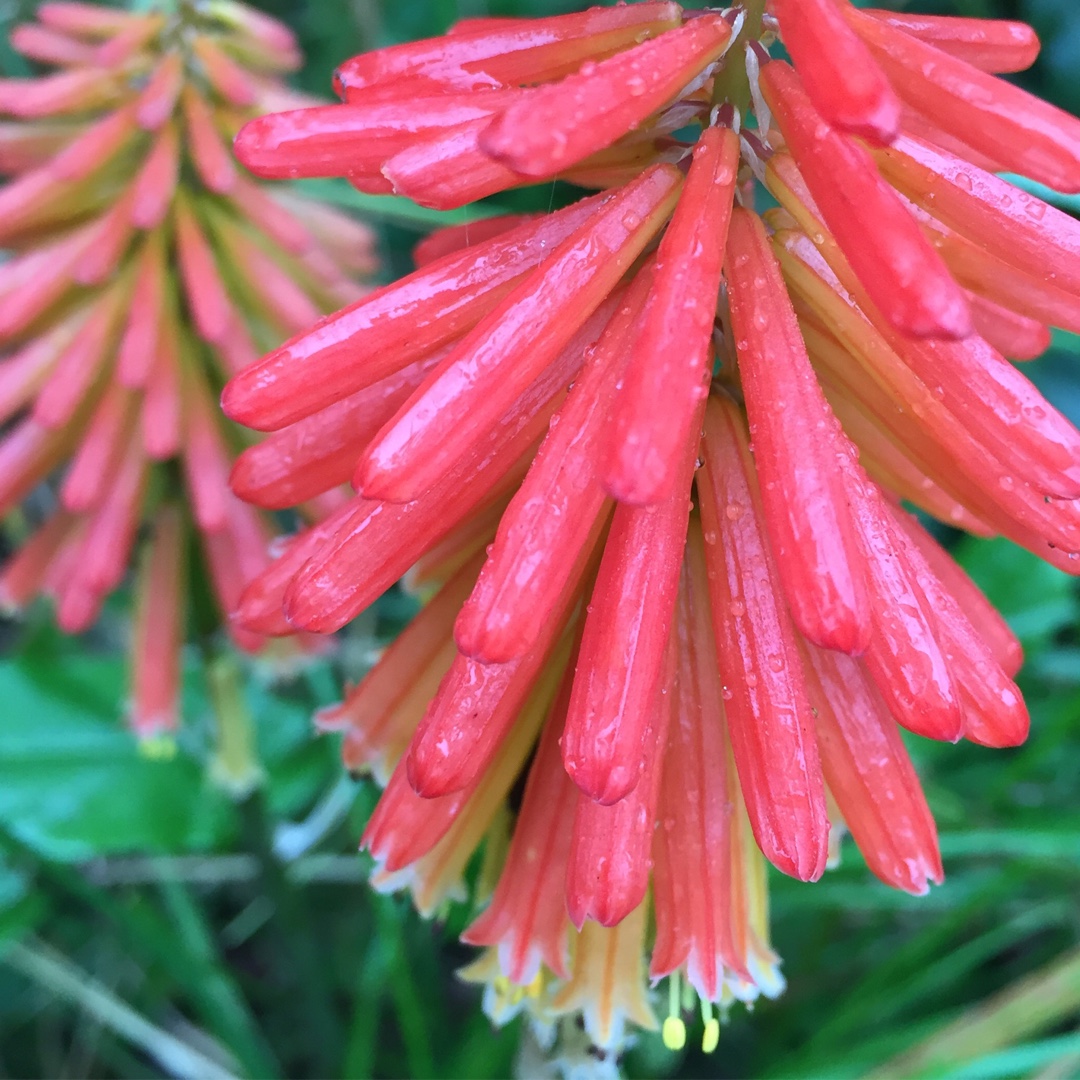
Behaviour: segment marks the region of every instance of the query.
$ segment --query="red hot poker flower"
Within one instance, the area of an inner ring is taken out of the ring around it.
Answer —
[[[1016,123],[1035,125],[1029,164],[1068,187],[1073,121],[986,74],[1030,63],[1038,43],[1018,24],[856,13],[845,0],[778,3],[715,15],[646,3],[532,21],[473,20],[443,37],[349,60],[338,75],[344,104],[262,118],[239,136],[239,156],[263,175],[336,174],[440,206],[555,176],[602,189],[560,211],[439,231],[417,249],[418,271],[305,330],[230,381],[223,402],[231,417],[275,435],[239,458],[236,489],[267,507],[332,490],[354,468],[358,497],[298,539],[246,589],[237,618],[259,632],[338,629],[402,575],[443,586],[365,680],[319,722],[344,732],[348,767],[372,770],[387,789],[365,835],[380,889],[408,887],[427,913],[458,891],[468,859],[486,834],[494,851],[514,776],[528,773],[500,881],[465,939],[489,950],[468,970],[498,1021],[524,1010],[546,1024],[577,1012],[600,1046],[618,1047],[628,1023],[655,1025],[641,978],[670,979],[665,1041],[681,1046],[684,977],[703,1004],[707,1048],[719,1037],[713,1005],[782,989],[768,934],[765,859],[804,881],[820,877],[845,822],[875,875],[917,894],[943,877],[933,822],[897,730],[1006,747],[1024,739],[1029,717],[1014,682],[1020,646],[987,601],[900,502],[983,536],[1001,532],[1067,570],[1079,569],[1078,434],[999,353],[1034,356],[1054,326],[1080,326],[1080,271],[1072,221],[991,174]],[[782,205],[753,213],[755,176]],[[949,133],[931,100],[948,89]],[[778,34],[796,67],[768,57]],[[1044,148],[1047,124],[1063,135],[1054,155]]]
[[[37,23],[15,28],[13,46],[63,70],[31,80],[0,80],[0,107],[16,119],[7,126],[9,145],[24,149],[2,157],[10,181],[0,192],[0,243],[12,253],[0,273],[0,420],[12,423],[0,443],[0,511],[7,512],[67,462],[43,504],[54,506],[0,573],[0,597],[5,607],[21,608],[42,592],[55,598],[59,623],[68,632],[87,630],[133,560],[139,565],[132,650],[131,724],[139,735],[150,739],[175,728],[186,611],[182,583],[194,524],[222,611],[232,610],[242,581],[267,566],[271,524],[230,492],[227,475],[241,436],[216,417],[212,402],[225,378],[261,350],[357,293],[348,271],[372,266],[371,237],[365,229],[303,200],[281,202],[241,177],[223,135],[254,109],[281,100],[280,75],[296,66],[296,48],[287,29],[240,4],[212,3],[197,12],[141,15],[87,4],[40,4]],[[266,639],[236,625],[232,636],[245,650],[261,649]]]

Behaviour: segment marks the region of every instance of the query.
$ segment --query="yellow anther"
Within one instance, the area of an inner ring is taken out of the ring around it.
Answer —
[[[543,992],[545,980],[541,969],[532,981],[523,988],[524,995],[533,998],[538,998]]]
[[[718,1019],[714,1017],[707,1020],[704,1027],[702,1042],[702,1049],[704,1053],[709,1054],[713,1053],[718,1047],[720,1036],[720,1027]]]
[[[686,1038],[686,1025],[679,1016],[670,1016],[665,1019],[662,1028],[662,1037],[664,1045],[668,1050],[675,1051],[681,1050],[685,1046]]]

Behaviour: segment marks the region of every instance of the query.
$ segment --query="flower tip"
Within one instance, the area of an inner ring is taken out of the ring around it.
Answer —
[[[465,786],[458,777],[456,770],[451,768],[451,760],[445,752],[445,745],[432,748],[428,747],[423,739],[416,738],[409,750],[405,762],[407,780],[413,791],[422,798],[431,799],[454,794],[462,790]]]
[[[1000,749],[1020,746],[1026,741],[1030,731],[1030,715],[1019,690],[1013,690],[1014,699],[993,712],[972,709],[967,711],[964,735],[971,742],[994,749]]]
[[[929,893],[931,885],[941,885],[944,881],[944,872],[935,837],[924,850],[905,855],[898,851],[885,865],[870,859],[870,868],[885,884],[914,896],[924,896]]]
[[[653,506],[663,502],[671,491],[675,479],[672,470],[660,468],[648,468],[637,455],[624,448],[625,444],[615,447],[601,476],[602,485],[607,494],[619,502],[638,507]]]
[[[244,451],[236,458],[228,478],[229,487],[236,496],[245,502],[263,509],[276,510],[287,508],[277,504],[270,493],[266,490],[264,473],[265,467],[258,458]]]
[[[234,627],[251,633],[272,636],[278,636],[290,633],[291,629],[279,606],[275,607],[268,603],[262,589],[260,581],[257,579],[248,585],[242,593],[235,607],[229,614],[229,621]]]
[[[491,614],[467,602],[460,611],[454,625],[454,640],[461,654],[483,665],[505,664],[520,658],[528,650],[530,643],[521,641],[520,634],[509,633],[504,626],[494,625]]]
[[[902,113],[902,106],[898,97],[892,91],[882,95],[872,108],[868,108],[858,121],[843,125],[844,130],[877,146],[886,147],[891,145],[901,133]]]
[[[613,761],[602,759],[593,746],[592,751],[581,752],[575,747],[570,735],[565,734],[563,746],[563,761],[567,773],[584,796],[603,806],[611,806],[625,798],[636,788],[641,775],[640,760],[635,768]]]
[[[250,173],[263,178],[285,178],[290,176],[290,168],[283,163],[277,133],[279,114],[268,114],[249,120],[234,137],[233,147],[236,158]]]
[[[609,879],[588,884],[584,887],[573,887],[568,881],[566,899],[566,910],[572,924],[580,932],[586,920],[591,920],[601,926],[611,928],[619,924],[637,908],[643,898],[637,891],[620,888],[618,883]]]
[[[873,628],[870,610],[860,611],[853,606],[841,610],[818,613],[819,617],[814,626],[797,626],[801,633],[816,646],[855,657],[861,656],[870,645]]]
[[[227,418],[237,423],[260,431],[257,410],[253,404],[254,378],[250,372],[242,372],[225,384],[220,397],[220,408]]]
[[[1014,678],[1023,666],[1025,658],[1023,647],[1014,637],[1006,643],[1003,654],[999,659],[1002,669],[1010,679]]]
[[[379,447],[373,447],[358,463],[352,479],[352,485],[355,491],[364,498],[370,500],[378,500],[393,503],[409,503],[423,494],[424,488],[416,486],[411,476],[401,474],[391,466],[384,465],[372,451],[377,451]]]
[[[942,287],[931,294],[924,293],[920,298],[919,310],[904,310],[903,305],[890,314],[890,321],[896,329],[907,336],[922,339],[937,339],[951,341],[962,341],[974,334],[974,323],[970,307],[959,285],[952,283],[952,287]]]
[[[302,631],[315,634],[324,634],[333,633],[342,628],[348,618],[342,618],[338,613],[338,605],[333,604],[333,597],[328,597],[315,590],[318,599],[313,599],[307,588],[298,585],[306,586],[302,572],[286,592],[283,606],[284,618],[290,632]]]
[[[820,879],[827,867],[829,851],[828,846],[829,830],[827,824],[823,828],[817,829],[814,835],[806,837],[810,842],[800,842],[803,838],[791,837],[795,842],[791,846],[794,850],[781,850],[776,843],[759,844],[763,853],[770,863],[787,876],[803,882],[815,882]]]

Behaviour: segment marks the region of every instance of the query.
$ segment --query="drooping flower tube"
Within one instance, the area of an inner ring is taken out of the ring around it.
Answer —
[[[366,228],[302,197],[278,195],[243,177],[226,140],[253,112],[299,101],[280,80],[299,63],[295,43],[286,27],[239,3],[219,2],[137,13],[82,3],[39,4],[36,21],[13,29],[12,45],[31,59],[60,69],[36,78],[0,80],[0,111],[11,117],[0,131],[0,169],[11,178],[0,192],[0,244],[11,253],[0,272],[0,423],[0,514],[25,503],[21,547],[0,570],[0,604],[20,609],[41,592],[54,597],[60,626],[69,633],[87,630],[134,561],[137,610],[132,638],[131,726],[147,743],[175,728],[187,605],[185,584],[193,526],[222,612],[235,607],[242,583],[268,565],[273,524],[230,493],[228,478],[233,456],[249,440],[219,417],[214,403],[223,381],[269,347],[362,292],[353,277],[373,270],[373,238]],[[234,641],[247,651],[263,649],[265,639],[231,623]],[[336,504],[325,494],[307,512],[318,518]]]
[[[719,1037],[715,1005],[777,993],[783,985],[768,934],[765,862],[803,881],[822,875],[845,825],[879,879],[916,894],[943,878],[934,824],[899,732],[1003,748],[1024,741],[1029,717],[1014,681],[1022,650],[1007,626],[910,508],[981,536],[1004,534],[1066,571],[1080,570],[1080,435],[1011,363],[1044,349],[1050,325],[1076,329],[1080,298],[1077,223],[993,175],[1004,167],[1074,191],[1080,184],[1076,121],[993,76],[1031,63],[1038,41],[1019,24],[857,12],[845,0],[780,1],[701,13],[649,2],[538,20],[470,20],[443,37],[357,56],[337,72],[342,104],[257,119],[237,138],[239,157],[260,175],[345,175],[365,191],[394,191],[439,208],[555,177],[600,190],[549,214],[504,216],[436,232],[417,248],[417,271],[324,319],[234,377],[222,397],[229,416],[271,435],[239,458],[232,480],[241,497],[270,508],[313,498],[352,477],[357,497],[292,543],[245,591],[235,618],[262,633],[338,630],[403,576],[432,598],[364,680],[317,722],[343,734],[346,765],[373,773],[386,789],[364,835],[380,889],[409,888],[425,913],[462,894],[465,865],[483,843],[493,884],[464,939],[487,949],[469,970],[498,1021],[525,1009],[541,1023],[579,1014],[598,1046],[619,1047],[629,1024],[657,1025],[643,981],[669,979],[665,1042],[682,1046],[687,1007],[700,999],[707,1048]],[[755,213],[754,181],[767,186],[779,207]],[[795,65],[769,56],[779,36]]]

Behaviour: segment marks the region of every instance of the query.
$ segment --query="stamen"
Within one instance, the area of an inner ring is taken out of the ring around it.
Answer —
[[[681,981],[679,972],[675,970],[668,979],[669,997],[669,1015],[664,1021],[662,1027],[662,1037],[665,1047],[672,1051],[681,1050],[686,1044],[686,1025],[679,1014],[681,1010]]]
[[[701,1010],[704,1027],[702,1039],[702,1051],[707,1054],[714,1053],[718,1046],[720,1035],[720,1022],[713,1014],[713,1008],[711,1002],[701,999]]]

